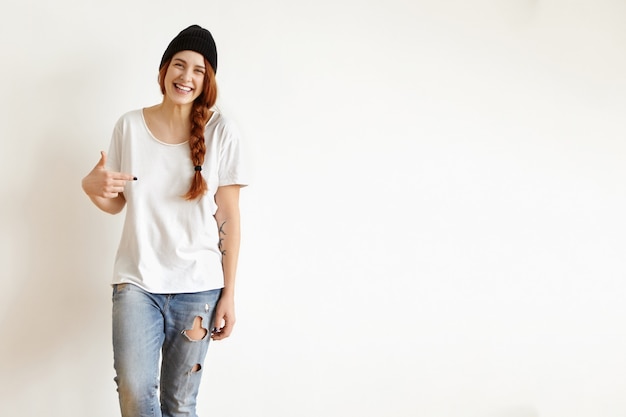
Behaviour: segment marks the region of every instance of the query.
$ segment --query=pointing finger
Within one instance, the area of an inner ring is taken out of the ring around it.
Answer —
[[[107,172],[109,178],[115,180],[132,181],[136,181],[137,177],[130,174],[123,173],[119,172],[111,172]],[[106,171],[107,153],[101,150],[101,157],[99,161],[96,166],[96,167]]]
[[[136,181],[137,177],[130,174],[128,174],[117,172],[114,172],[110,173],[110,178],[114,180],[122,181],[126,182],[127,181]]]

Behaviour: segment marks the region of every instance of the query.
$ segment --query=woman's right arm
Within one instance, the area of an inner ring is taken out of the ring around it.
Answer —
[[[105,167],[107,158],[106,153],[102,150],[101,158],[89,174],[82,179],[82,187],[84,191],[95,205],[102,210],[111,214],[117,214],[124,208],[126,201],[123,192],[127,181],[137,180],[131,175],[122,173],[107,171]]]

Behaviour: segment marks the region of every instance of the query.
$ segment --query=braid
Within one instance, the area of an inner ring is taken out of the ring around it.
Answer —
[[[210,64],[205,57],[205,73],[202,92],[194,101],[190,117],[191,127],[189,143],[191,163],[191,169],[197,166],[203,166],[206,150],[206,146],[204,134],[205,128],[211,114],[210,110],[216,103],[218,91],[215,79],[215,74]],[[183,197],[187,200],[193,200],[205,194],[208,190],[208,186],[200,170],[194,170],[194,172],[189,190]],[[163,81],[169,64],[169,59],[162,67],[159,76],[159,81],[162,93],[165,94],[165,89]]]
[[[215,79],[215,74],[211,65],[206,59],[204,61],[206,70],[201,94],[194,101],[190,117],[191,125],[190,138],[189,142],[191,162],[191,168],[203,165],[206,151],[206,145],[204,135],[204,130],[210,116],[210,110],[216,103],[218,91]],[[208,186],[200,170],[194,170],[192,181],[189,189],[183,197],[187,200],[192,200],[202,196],[207,192]],[[171,58],[160,67],[158,80],[162,94],[165,94],[165,90],[164,79],[171,60]]]
[[[206,148],[204,134],[204,129],[209,117],[209,108],[203,103],[196,100],[193,104],[191,115],[191,131],[189,143],[191,159],[193,166],[203,166]],[[199,170],[195,170],[190,188],[183,198],[188,200],[192,200],[199,196],[204,195],[208,189],[207,183]]]

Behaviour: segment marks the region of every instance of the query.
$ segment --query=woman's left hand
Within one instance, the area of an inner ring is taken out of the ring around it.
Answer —
[[[235,322],[235,316],[234,297],[222,294],[216,308],[214,326],[211,333],[211,338],[214,340],[221,340],[229,337],[233,329]]]

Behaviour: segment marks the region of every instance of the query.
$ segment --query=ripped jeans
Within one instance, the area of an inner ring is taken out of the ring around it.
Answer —
[[[220,289],[195,293],[173,294],[152,294],[132,284],[115,284],[113,288],[113,341],[115,377],[122,417],[196,417],[196,401],[205,358],[210,340],[210,331],[213,327],[215,308],[221,293]]]

